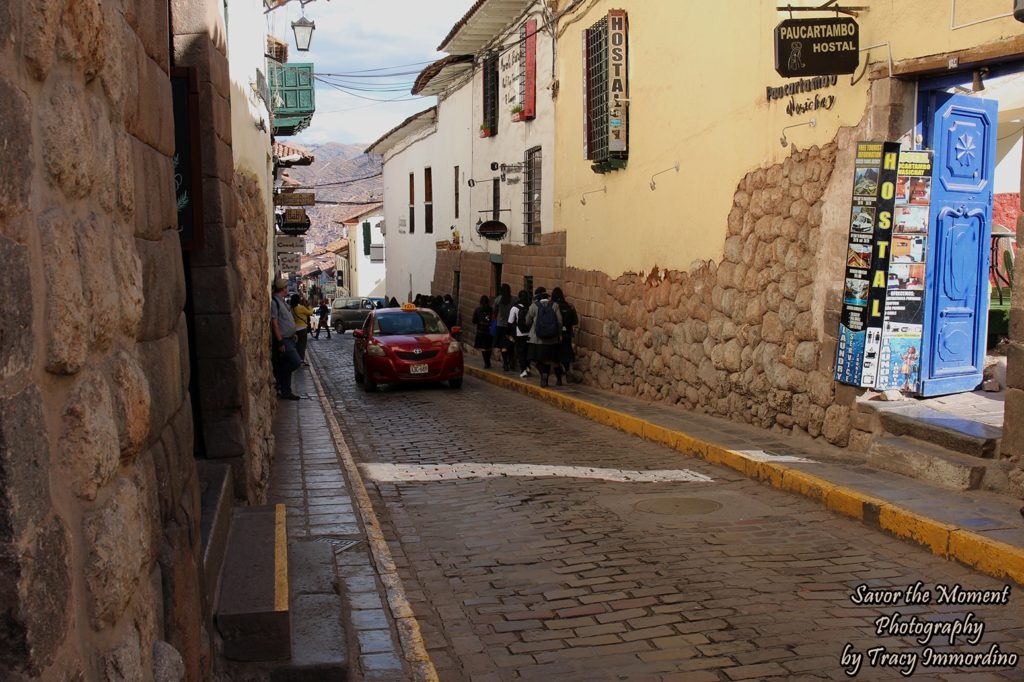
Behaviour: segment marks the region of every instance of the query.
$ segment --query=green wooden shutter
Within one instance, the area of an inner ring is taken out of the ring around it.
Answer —
[[[363,244],[363,251],[364,255],[369,256],[370,252],[371,241],[370,232],[371,224],[367,221],[362,224],[362,230],[363,234],[362,238]]]

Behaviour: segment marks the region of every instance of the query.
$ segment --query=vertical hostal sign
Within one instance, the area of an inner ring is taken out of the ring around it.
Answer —
[[[888,266],[891,253],[891,234],[899,154],[899,144],[892,142],[860,142],[857,147],[842,311],[838,336],[835,378],[843,383],[873,387],[878,369],[885,304]]]
[[[609,138],[608,152],[628,152],[628,26],[626,10],[611,10],[608,14],[608,26],[609,112]]]

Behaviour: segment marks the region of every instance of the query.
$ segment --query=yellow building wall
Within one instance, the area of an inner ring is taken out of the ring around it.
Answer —
[[[868,77],[851,86],[851,76],[839,76],[837,85],[796,98],[835,95],[833,108],[792,116],[785,113],[789,98],[767,102],[766,87],[797,81],[780,77],[774,70],[773,28],[789,15],[775,11],[778,2],[762,0],[598,0],[566,14],[560,19],[557,67],[560,88],[556,102],[555,229],[567,231],[566,266],[605,272],[611,276],[660,268],[685,270],[694,260],[721,260],[728,217],[737,183],[749,170],[783,161],[795,146],[802,149],[831,142],[841,127],[857,125],[865,111]],[[889,41],[894,61],[970,48],[999,39],[1020,35],[1024,26],[1010,16],[951,31],[951,10],[955,6],[956,26],[1008,12],[1013,4],[1006,0],[862,0],[853,4],[871,7],[858,17],[862,48]],[[629,21],[629,159],[626,169],[603,174],[594,173],[585,157],[582,33],[611,9],[626,9]],[[817,127],[796,127],[785,132],[791,146],[780,145],[783,127],[815,118]],[[870,51],[871,63],[886,61],[885,47]],[[653,174],[673,167],[677,161],[681,169],[658,175],[654,192],[649,186]],[[796,12],[795,18],[827,15]]]

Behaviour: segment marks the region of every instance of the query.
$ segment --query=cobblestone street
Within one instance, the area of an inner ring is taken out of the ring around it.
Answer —
[[[856,670],[856,679],[902,679],[901,670],[917,679],[963,680],[1024,679],[1024,663],[998,667],[930,667],[928,656],[953,651],[1024,653],[1024,600],[1015,584],[1006,605],[940,604],[941,587],[999,591],[1007,584],[836,515],[806,499],[771,489],[743,476],[469,377],[461,391],[439,386],[386,389],[369,395],[353,381],[351,335],[309,343],[316,369],[362,475],[441,681],[559,680],[686,680],[843,679]],[[906,604],[905,589],[918,581],[931,595],[927,603]],[[927,623],[965,626],[958,636],[939,629],[929,641],[919,628]],[[900,601],[881,605],[864,602],[899,593]]]

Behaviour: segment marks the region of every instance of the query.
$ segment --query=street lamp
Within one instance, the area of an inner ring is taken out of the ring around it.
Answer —
[[[308,19],[303,15],[300,19],[292,23],[292,26],[295,38],[296,48],[299,51],[309,51],[312,35],[315,28],[315,22]]]

